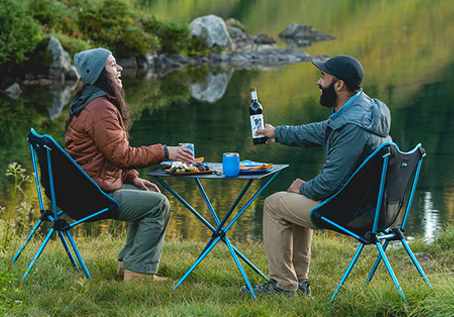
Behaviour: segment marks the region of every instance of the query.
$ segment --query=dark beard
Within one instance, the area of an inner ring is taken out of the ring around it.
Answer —
[[[334,80],[329,86],[325,88],[321,87],[320,88],[322,91],[319,102],[322,106],[330,108],[334,108],[337,99],[337,95],[334,88],[334,82],[335,84]]]

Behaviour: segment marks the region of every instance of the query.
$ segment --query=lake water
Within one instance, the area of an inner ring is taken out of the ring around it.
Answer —
[[[454,220],[454,111],[451,100],[454,93],[454,2],[450,0],[442,1],[409,0],[387,1],[331,0],[315,1],[228,0],[142,1],[136,0],[136,5],[158,16],[186,21],[205,14],[217,14],[225,19],[232,17],[240,20],[251,34],[265,33],[277,39],[279,46],[288,48],[287,44],[277,38],[277,34],[294,22],[306,24],[337,38],[331,41],[313,43],[301,49],[312,55],[328,55],[347,54],[357,57],[364,65],[366,77],[363,87],[366,93],[385,102],[391,110],[392,118],[391,135],[402,150],[409,150],[421,142],[427,152],[407,228],[408,235],[420,234],[430,239],[443,224]],[[230,68],[188,68],[162,76],[147,74],[123,76],[123,82],[134,117],[131,143],[135,146],[157,143],[175,145],[182,141],[195,143],[196,157],[203,156],[206,161],[221,161],[223,152],[236,151],[244,159],[290,164],[255,201],[232,229],[234,238],[256,240],[262,238],[262,220],[263,200],[273,192],[285,190],[296,177],[307,180],[315,177],[323,166],[322,148],[308,149],[271,144],[254,146],[251,141],[248,111],[250,101],[249,88],[256,87],[264,110],[266,121],[276,126],[284,124],[294,125],[324,120],[330,115],[329,110],[318,105],[319,91],[316,82],[320,73],[312,64],[306,62],[265,70],[237,70]],[[62,145],[64,138],[64,122],[68,115],[68,105],[61,93],[65,88],[56,88],[50,92],[48,88],[22,87],[25,91],[17,101],[1,96],[0,121],[0,205],[9,206],[11,199],[12,179],[4,175],[7,165],[16,160],[30,171],[31,165],[26,137],[31,126],[39,132],[52,134]],[[167,192],[172,205],[172,216],[167,235],[204,241],[209,231],[174,198]],[[240,181],[210,181],[203,184],[215,208],[221,215],[226,212],[243,185]],[[211,215],[192,180],[169,180],[170,185],[203,215],[211,221]],[[115,224],[105,222],[84,230],[111,229]],[[36,205],[35,194],[32,187],[26,199]],[[259,188],[260,182],[253,182],[249,195]],[[159,167],[152,167],[141,171],[142,175]],[[220,86],[214,91],[206,92],[216,84]]]

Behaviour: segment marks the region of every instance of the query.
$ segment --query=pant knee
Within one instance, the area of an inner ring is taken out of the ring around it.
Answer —
[[[167,197],[163,195],[161,195],[160,208],[162,216],[167,219],[170,217],[170,203]]]
[[[279,207],[279,198],[280,198],[282,194],[281,192],[279,192],[267,197],[264,201],[264,215],[269,216],[274,215],[276,211]]]

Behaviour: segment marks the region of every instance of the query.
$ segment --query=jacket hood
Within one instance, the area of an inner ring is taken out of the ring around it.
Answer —
[[[387,137],[389,134],[391,123],[391,116],[389,108],[384,103],[377,99],[373,99],[363,92],[356,98],[356,99],[345,111],[345,112],[335,119],[329,119],[328,125],[334,130],[340,128],[349,123],[355,124],[370,132],[383,137]]]
[[[80,113],[85,107],[89,102],[96,98],[108,95],[108,93],[96,86],[90,85],[86,85],[83,90],[80,96],[75,96],[75,97],[70,105],[70,113],[75,116],[78,116]]]

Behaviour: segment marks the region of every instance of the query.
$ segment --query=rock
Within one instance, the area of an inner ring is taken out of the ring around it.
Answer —
[[[306,37],[310,36],[312,30],[312,26],[307,25],[303,25],[296,23],[294,23],[288,27],[281,32],[278,36],[281,37]]]
[[[64,85],[65,86],[59,85],[53,85],[50,90],[52,97],[52,101],[51,105],[48,109],[50,119],[54,119],[58,117],[62,110],[71,100],[72,91],[74,90],[76,86]]]
[[[52,81],[49,79],[44,78],[40,78],[39,80],[38,78],[38,85],[43,86],[47,86],[52,84]]]
[[[234,46],[223,19],[215,15],[209,15],[201,17],[195,19],[190,23],[191,35],[198,38],[206,43],[208,48],[218,47],[224,50],[232,50]]]
[[[66,80],[78,80],[79,76],[75,67],[71,63],[71,58],[68,52],[65,51],[57,38],[51,36],[50,40],[46,49],[52,52],[53,60],[50,66],[49,74],[51,79],[63,82]]]
[[[254,43],[261,45],[264,44],[274,44],[278,42],[273,38],[265,34],[259,34],[254,37],[253,36]]]
[[[138,64],[136,58],[134,57],[130,57],[132,58],[118,58],[117,61],[118,65],[125,69],[130,68],[138,68]]]
[[[224,53],[216,54],[211,54],[211,59],[214,61],[212,62],[227,63],[230,61],[231,57],[231,55],[227,53],[223,52]]]
[[[4,95],[5,94],[12,99],[17,100],[22,92],[18,83],[14,83],[4,91]]]
[[[292,38],[284,37],[283,39],[285,43],[291,47],[292,48],[296,49],[304,47],[309,46],[312,44],[312,41],[308,39],[300,38]]]
[[[137,63],[138,69],[143,70],[149,69],[148,68],[148,62],[146,57],[140,57],[138,58],[137,59]]]
[[[427,263],[428,262],[433,260],[433,258],[429,253],[425,252],[420,252],[418,253],[414,253],[414,255],[420,265],[423,265]]]
[[[312,27],[308,25],[303,25],[294,23],[288,27],[279,34],[278,36],[284,39],[285,42],[293,48],[297,48],[311,45],[312,42],[324,41],[329,40],[335,39],[335,37],[328,35],[321,31],[312,31]]]
[[[228,27],[228,30],[232,40],[238,39],[242,39],[245,38],[246,34],[240,29],[232,26],[233,27]]]
[[[155,60],[156,56],[155,54],[151,54],[149,53],[145,55],[145,58],[147,62],[148,68],[154,68],[155,66]]]
[[[197,100],[205,102],[213,103],[221,99],[225,92],[231,77],[233,73],[233,69],[229,68],[220,73],[215,73],[210,71],[206,73],[206,75],[198,81],[191,84],[190,88],[192,97]]]
[[[225,23],[227,28],[231,27],[235,27],[239,29],[243,32],[246,33],[247,31],[245,27],[240,21],[233,18],[230,18],[225,21]]]

